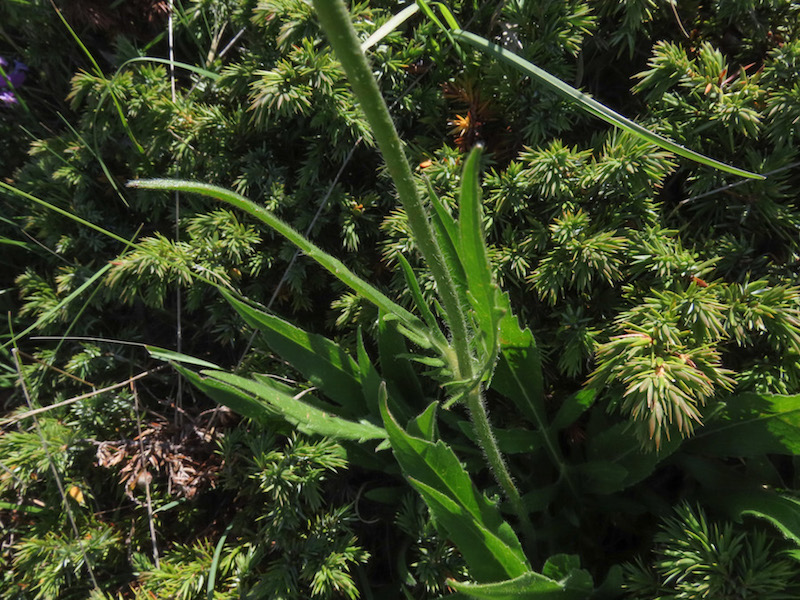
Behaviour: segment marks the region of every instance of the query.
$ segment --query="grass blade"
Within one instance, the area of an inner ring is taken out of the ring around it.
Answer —
[[[43,314],[31,325],[21,332],[16,334],[8,341],[3,344],[0,348],[6,348],[15,344],[18,340],[47,322],[51,319],[62,309],[83,293],[86,289],[92,285],[108,271],[113,266],[109,263],[100,269],[80,286],[63,299],[54,307]]]
[[[513,66],[546,86],[561,96],[573,101],[584,110],[614,126],[629,132],[651,143],[688,159],[719,170],[750,179],[766,179],[760,175],[728,165],[688,149],[668,139],[650,131],[612,110],[521,57],[477,35],[464,31],[455,31],[451,33],[455,39],[465,42],[496,58]]]
[[[365,52],[383,39],[419,10],[418,4],[411,4],[392,17],[365,40],[361,45],[361,50]]]

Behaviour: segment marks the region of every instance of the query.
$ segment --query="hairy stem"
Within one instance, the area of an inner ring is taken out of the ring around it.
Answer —
[[[475,368],[469,348],[469,336],[465,312],[458,298],[455,285],[434,235],[428,216],[418,194],[411,170],[395,127],[352,25],[349,14],[342,0],[312,0],[330,44],[345,71],[369,123],[395,185],[415,240],[433,276],[452,336],[452,343],[457,359],[458,372],[456,378],[467,380],[475,377]],[[483,404],[481,391],[479,387],[468,393],[467,402],[479,444],[484,452],[492,472],[508,498],[523,527],[525,537],[532,542],[533,530],[519,493],[509,473],[493,434],[486,410]]]
[[[519,493],[508,470],[493,433],[483,401],[482,393],[480,388],[476,388],[468,394],[466,401],[472,420],[476,436],[490,466],[495,478],[506,494],[514,512],[519,519],[523,530],[523,536],[532,547],[535,537],[535,532]]]
[[[314,0],[314,6],[331,46],[342,65],[369,123],[395,185],[415,240],[421,253],[433,275],[452,335],[453,346],[457,355],[460,378],[466,379],[472,376],[472,363],[469,351],[466,318],[457,296],[456,289],[432,230],[428,216],[418,195],[412,173],[404,152],[402,144],[383,98],[360,46],[347,9],[341,0]]]

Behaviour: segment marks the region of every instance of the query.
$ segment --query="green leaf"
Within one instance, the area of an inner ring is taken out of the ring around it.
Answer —
[[[306,332],[282,319],[234,298],[229,293],[221,291],[225,298],[250,326],[261,332],[271,349],[304,375],[309,381],[342,407],[347,415],[363,415],[365,411],[364,398],[359,365],[342,349],[335,343],[323,336]]]
[[[576,587],[568,586],[569,581],[559,582],[534,571],[530,571],[513,579],[495,583],[481,584],[472,584],[448,580],[448,584],[455,589],[471,597],[482,600],[585,600],[589,596],[591,589],[587,592],[584,587],[586,582],[584,576],[579,576],[576,582]]]
[[[382,40],[409,18],[415,14],[419,9],[418,4],[411,4],[393,16],[383,25],[367,38],[361,45],[362,52],[366,52],[370,48]]]
[[[597,391],[593,389],[583,389],[569,396],[562,404],[552,421],[550,427],[556,430],[560,430],[571,425],[587,410],[594,404],[597,395]]]
[[[465,31],[453,31],[451,36],[458,40],[463,41],[498,59],[507,63],[538,81],[559,95],[575,103],[578,107],[612,125],[629,132],[653,144],[683,157],[707,166],[750,179],[764,179],[764,176],[730,166],[690,150],[643,127],[610,109],[526,60],[496,44],[490,42],[484,38]]]
[[[800,455],[800,394],[791,396],[764,394],[741,394],[726,400],[719,413],[714,415],[694,437],[686,442],[686,450],[707,455],[727,457],[751,457],[769,453]]]
[[[534,424],[545,449],[553,464],[566,474],[566,467],[556,439],[554,430],[548,427],[544,399],[544,389],[540,354],[532,333],[528,328],[521,328],[517,319],[511,312],[507,293],[499,294],[499,306],[506,311],[500,322],[499,334],[500,346],[500,357],[490,384],[492,388],[511,400],[521,412],[526,417]]]
[[[581,562],[578,555],[560,553],[549,557],[542,568],[542,574],[552,579],[556,580],[568,590],[575,593],[589,595],[592,591],[594,587],[592,578],[588,571],[580,568]]]
[[[113,266],[109,263],[100,269],[67,296],[60,300],[57,305],[49,309],[39,316],[34,323],[19,333],[14,334],[8,341],[0,345],[0,349],[4,349],[10,346],[15,345],[17,341],[21,339],[39,327],[49,322],[57,316],[62,309],[68,305],[90,287],[108,271]]]
[[[432,402],[420,415],[410,421],[407,430],[410,435],[424,439],[430,442],[434,441],[436,421],[436,415],[438,406],[438,402]]]
[[[718,498],[719,503],[740,522],[742,516],[749,515],[766,520],[778,529],[784,537],[800,546],[800,500],[786,495],[781,495],[771,490],[765,489],[751,489],[751,490],[727,492]]]
[[[613,600],[618,598],[622,595],[623,575],[623,571],[620,565],[612,565],[607,574],[605,579],[601,585],[597,587],[592,597],[592,600]]]
[[[322,250],[288,225],[276,217],[271,212],[236,193],[220,187],[203,183],[181,180],[154,179],[129,181],[127,186],[144,189],[178,191],[188,193],[195,193],[219,199],[246,212],[267,225],[295,245],[310,258],[322,266],[355,292],[375,305],[387,314],[392,314],[402,322],[404,326],[423,339],[428,337],[427,329],[419,319],[352,272],[340,261]]]
[[[171,64],[178,68],[192,72],[215,81],[220,79],[221,75],[203,68],[187,63],[156,57],[144,56],[146,57],[136,57],[129,59],[120,65],[116,72],[118,73],[128,65],[137,62],[149,62],[167,65]]]
[[[166,349],[154,346],[146,345],[145,347],[149,354],[155,359],[170,362],[174,362],[199,366],[215,369],[221,369],[221,367],[213,363],[194,357]]]
[[[386,430],[396,458],[406,476],[421,494],[433,513],[437,522],[459,549],[469,566],[471,575],[478,581],[496,581],[520,575],[530,568],[516,536],[508,524],[503,520],[497,507],[486,499],[473,485],[468,474],[451,449],[441,441],[435,443],[408,435],[397,423],[383,402],[382,414]]]
[[[619,463],[603,460],[591,460],[570,468],[574,476],[574,479],[580,481],[581,488],[587,492],[604,495],[614,493],[625,488],[629,479],[629,471]]]
[[[467,276],[460,258],[458,248],[458,231],[456,222],[440,201],[432,187],[430,181],[426,179],[430,204],[434,210],[431,214],[431,221],[436,240],[454,284],[459,301],[465,309],[469,304],[466,294],[467,286]]]
[[[517,553],[480,521],[474,519],[464,506],[449,496],[411,477],[408,477],[410,483],[420,494],[428,506],[437,525],[445,530],[448,536],[458,548],[467,563],[471,576],[478,580],[491,581],[503,576],[510,570],[518,571],[519,557]]]
[[[434,315],[423,296],[418,282],[409,263],[403,255],[398,253],[397,257],[404,274],[408,288],[411,293],[418,310],[422,316],[425,322],[438,339],[443,347],[447,345],[447,341],[441,331]]]
[[[417,4],[428,19],[435,23],[440,30],[445,36],[448,41],[456,50],[463,62],[465,58],[461,52],[459,47],[456,43],[451,33],[452,26],[447,27],[438,19],[426,0],[416,0]],[[450,19],[444,14],[446,20],[450,23]]]
[[[249,418],[259,423],[264,424],[279,418],[279,414],[272,406],[233,386],[209,378],[205,378],[194,372],[178,365],[173,366],[184,378],[214,401],[229,408],[241,416]]]
[[[543,442],[541,433],[533,430],[522,428],[506,429],[502,429],[494,427],[493,432],[499,447],[503,454],[531,454],[542,447]],[[473,425],[467,421],[459,421],[458,426],[462,433],[469,439],[477,444],[477,438],[475,434]]]
[[[500,295],[500,306],[507,310],[500,323],[500,359],[491,383],[491,387],[513,401],[523,414],[543,432],[546,428],[547,422],[544,404],[544,389],[540,354],[534,338],[530,330],[521,328],[517,319],[510,310],[510,304],[506,293]]]
[[[379,418],[380,412],[379,402],[380,396],[380,389],[383,384],[381,377],[369,357],[364,344],[361,328],[359,327],[357,333],[357,355],[363,394],[369,414]]]
[[[322,435],[337,439],[353,440],[361,442],[373,439],[384,439],[387,433],[381,428],[366,421],[355,422],[344,419],[319,408],[311,403],[300,399],[302,394],[292,395],[270,380],[255,381],[225,372],[204,370],[202,374],[237,389],[244,395],[248,395],[267,404],[268,406],[303,433]]]
[[[652,474],[658,465],[680,447],[682,440],[678,438],[666,440],[658,451],[644,451],[629,423],[620,423],[609,426],[604,421],[597,432],[589,432],[587,439],[586,458],[589,463],[596,462],[600,465],[606,465],[608,479],[602,483],[603,491],[597,493],[609,493],[625,489],[641,481]],[[627,476],[612,486],[612,480],[616,479],[607,463],[615,465],[614,470],[620,474],[620,468],[627,470]]]
[[[68,218],[82,225],[92,229],[110,238],[122,243],[127,247],[135,247],[132,242],[105,229],[66,210],[60,208],[50,203],[21,190],[0,180],[0,188],[6,191],[36,203],[50,210]]]
[[[389,392],[397,391],[405,402],[401,415],[405,419],[410,418],[411,415],[407,407],[417,407],[414,413],[423,405],[424,393],[419,380],[411,364],[401,356],[409,354],[408,348],[403,337],[399,333],[395,322],[381,315],[378,321],[377,339],[380,358],[380,372],[389,385]],[[392,410],[397,410],[397,406],[392,406]]]
[[[480,146],[475,146],[468,156],[463,170],[460,191],[458,229],[458,243],[459,257],[467,278],[467,295],[484,338],[486,359],[491,361],[489,368],[495,366],[492,359],[496,353],[498,321],[502,315],[498,310],[496,298],[499,292],[494,280],[488,256],[484,232],[482,205],[480,196],[479,167],[482,150]]]

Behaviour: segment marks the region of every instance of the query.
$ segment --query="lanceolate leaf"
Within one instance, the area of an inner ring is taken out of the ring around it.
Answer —
[[[474,34],[464,31],[453,31],[452,36],[457,40],[466,42],[486,53],[511,65],[534,79],[559,95],[571,101],[588,113],[664,149],[701,164],[743,177],[754,179],[765,179],[762,175],[757,174],[730,166],[690,150],[666,138],[650,131],[612,110],[526,60],[494,43]]]
[[[373,439],[384,439],[387,433],[381,428],[365,421],[356,423],[336,416],[328,411],[321,409],[302,399],[297,395],[293,396],[276,385],[271,385],[266,381],[257,381],[237,376],[226,372],[205,370],[201,372],[205,376],[226,384],[240,393],[243,399],[249,397],[262,401],[303,433],[323,435],[337,439],[353,440],[361,442]]]
[[[550,425],[553,429],[560,430],[572,424],[587,410],[594,404],[597,395],[597,391],[592,389],[583,389],[566,398],[553,419]]]
[[[398,254],[397,257],[402,269],[409,289],[419,312],[430,329],[436,336],[444,348],[448,344],[441,331],[433,313],[423,297],[419,284],[409,263],[402,254]]]
[[[427,440],[411,436],[402,429],[389,412],[384,401],[382,405],[382,414],[387,433],[396,458],[405,474],[427,502],[438,522],[457,546],[467,562],[473,577],[480,581],[497,581],[516,577],[528,571],[530,567],[514,532],[502,518],[497,507],[488,501],[473,485],[468,474],[451,449],[441,441],[434,443]]]
[[[750,457],[770,453],[796,455],[800,454],[800,395],[741,394],[727,400],[722,410],[706,423],[705,427],[686,443],[686,447],[693,452],[718,456]]]
[[[245,211],[266,224],[295,245],[309,257],[317,262],[354,291],[387,313],[393,314],[409,329],[421,337],[427,337],[427,331],[424,325],[419,319],[352,272],[339,260],[326,253],[263,207],[258,205],[236,193],[217,186],[196,182],[181,180],[155,179],[151,180],[134,180],[129,182],[127,186],[145,189],[179,191],[189,193],[196,193],[219,199]]]
[[[389,384],[391,392],[399,391],[407,406],[420,408],[423,406],[424,394],[420,382],[409,361],[401,357],[405,355],[409,355],[409,351],[404,338],[398,333],[396,323],[381,315],[378,321],[378,333],[377,338],[380,357],[380,373]],[[402,417],[407,418],[411,416],[404,407]],[[393,406],[393,410],[397,408]]]
[[[448,536],[458,548],[467,563],[471,576],[478,580],[485,581],[495,580],[501,572],[504,577],[509,570],[516,571],[520,564],[519,555],[480,521],[473,518],[463,506],[446,494],[410,477],[409,482],[420,494],[430,509],[437,524],[446,531]]]
[[[461,583],[452,580],[448,582],[453,588],[473,598],[483,600],[586,600],[591,592],[591,578],[587,572],[580,570],[574,581],[569,577],[561,581],[557,581],[538,573],[530,571],[516,578],[496,583],[478,584]],[[589,589],[584,588],[588,577]]]
[[[178,365],[173,365],[175,369],[185,377],[190,383],[217,403],[226,406],[238,414],[263,424],[280,417],[279,413],[267,403],[256,398],[252,395],[243,392],[235,387],[209,378],[205,378],[194,372]]]
[[[800,546],[800,500],[780,494],[768,489],[754,489],[750,490],[720,493],[719,503],[737,518],[748,515],[767,520],[773,525],[787,538]]]
[[[335,343],[322,336],[306,332],[277,317],[234,298],[223,290],[222,294],[250,326],[260,331],[273,351],[278,354],[306,377],[309,381],[342,407],[346,415],[363,415],[365,411],[359,365]]]
[[[546,450],[555,465],[563,466],[561,453],[554,438],[554,433],[549,430],[544,404],[543,381],[540,354],[532,334],[528,328],[521,328],[517,319],[511,312],[507,294],[498,294],[499,304],[506,312],[500,322],[499,336],[500,346],[500,357],[491,382],[491,387],[513,401],[522,414],[532,422],[541,433]]]
[[[458,235],[457,224],[453,218],[447,211],[437,196],[431,185],[430,181],[426,180],[428,191],[429,200],[433,209],[431,216],[431,221],[436,239],[454,283],[460,301],[464,307],[469,306],[466,295],[467,285],[467,276],[460,258],[458,248]]]
[[[610,493],[622,490],[641,481],[652,474],[658,465],[680,447],[682,440],[675,436],[663,443],[657,452],[643,452],[639,441],[628,423],[620,423],[599,429],[588,437],[587,450],[587,464],[596,464],[599,469],[606,471],[607,478],[604,482],[595,480],[592,484],[597,493]],[[591,467],[582,466],[578,469],[586,469]],[[628,474],[622,477],[623,470]]]
[[[496,305],[497,287],[494,283],[484,235],[479,179],[478,175],[481,151],[477,145],[470,153],[463,169],[460,192],[458,228],[458,245],[459,257],[466,274],[468,290],[468,297],[484,339],[485,347],[485,359],[493,360],[496,351],[497,337],[497,327],[499,316]]]

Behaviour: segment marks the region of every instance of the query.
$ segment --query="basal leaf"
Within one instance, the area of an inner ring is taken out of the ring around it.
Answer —
[[[800,500],[791,496],[783,495],[769,489],[752,489],[732,492],[727,491],[718,498],[718,503],[725,508],[739,520],[746,515],[754,516],[768,521],[780,531],[782,535],[800,546]]]
[[[597,391],[592,389],[583,389],[571,395],[566,398],[551,422],[550,427],[556,430],[561,430],[571,425],[587,410],[593,405],[596,399]]]
[[[480,581],[492,581],[504,576],[510,571],[515,572],[520,568],[519,555],[480,521],[473,518],[463,506],[446,494],[413,478],[409,476],[409,482],[420,494],[428,506],[438,526],[442,528],[460,551],[467,564],[472,577]]]
[[[789,396],[751,393],[738,395],[725,401],[724,406],[694,437],[686,442],[686,448],[696,453],[718,456],[749,457],[770,453],[796,455],[800,454],[800,395]]]
[[[278,386],[265,381],[256,381],[220,371],[203,371],[202,374],[252,395],[254,397],[265,402],[286,420],[303,433],[323,435],[337,439],[355,440],[360,442],[373,439],[384,439],[387,433],[381,428],[366,421],[354,422],[341,418],[303,400],[297,395],[293,396],[285,392]]]
[[[515,577],[527,571],[529,566],[516,535],[500,514],[499,509],[474,487],[468,474],[451,449],[441,441],[434,442],[411,436],[402,429],[389,412],[384,401],[382,405],[382,414],[386,430],[396,458],[405,474],[430,504],[431,510],[440,512],[436,519],[456,544],[468,562],[471,572],[476,579],[483,581],[495,581]],[[475,546],[475,539],[484,539],[483,543]],[[487,553],[486,548],[492,548],[491,556]]]
[[[309,381],[342,407],[347,415],[364,415],[365,409],[359,366],[348,354],[335,343],[323,336],[306,332],[282,319],[234,298],[230,294],[223,292],[224,297],[236,310],[250,326],[260,331],[272,350],[303,374]]]
[[[478,600],[586,600],[589,595],[583,588],[571,589],[564,583],[549,578],[539,573],[530,571],[513,579],[495,583],[477,584],[466,583],[449,580],[448,584],[458,591]]]
[[[644,451],[629,423],[621,423],[610,425],[604,422],[597,432],[587,432],[586,462],[596,462],[601,465],[615,465],[614,471],[621,473],[620,468],[627,470],[627,476],[620,480],[609,471],[609,479],[601,483],[602,492],[598,488],[598,493],[609,493],[625,489],[641,481],[651,475],[660,463],[667,458],[681,446],[682,440],[676,436],[662,443],[659,451]],[[617,481],[616,487],[611,485],[612,478]]]

